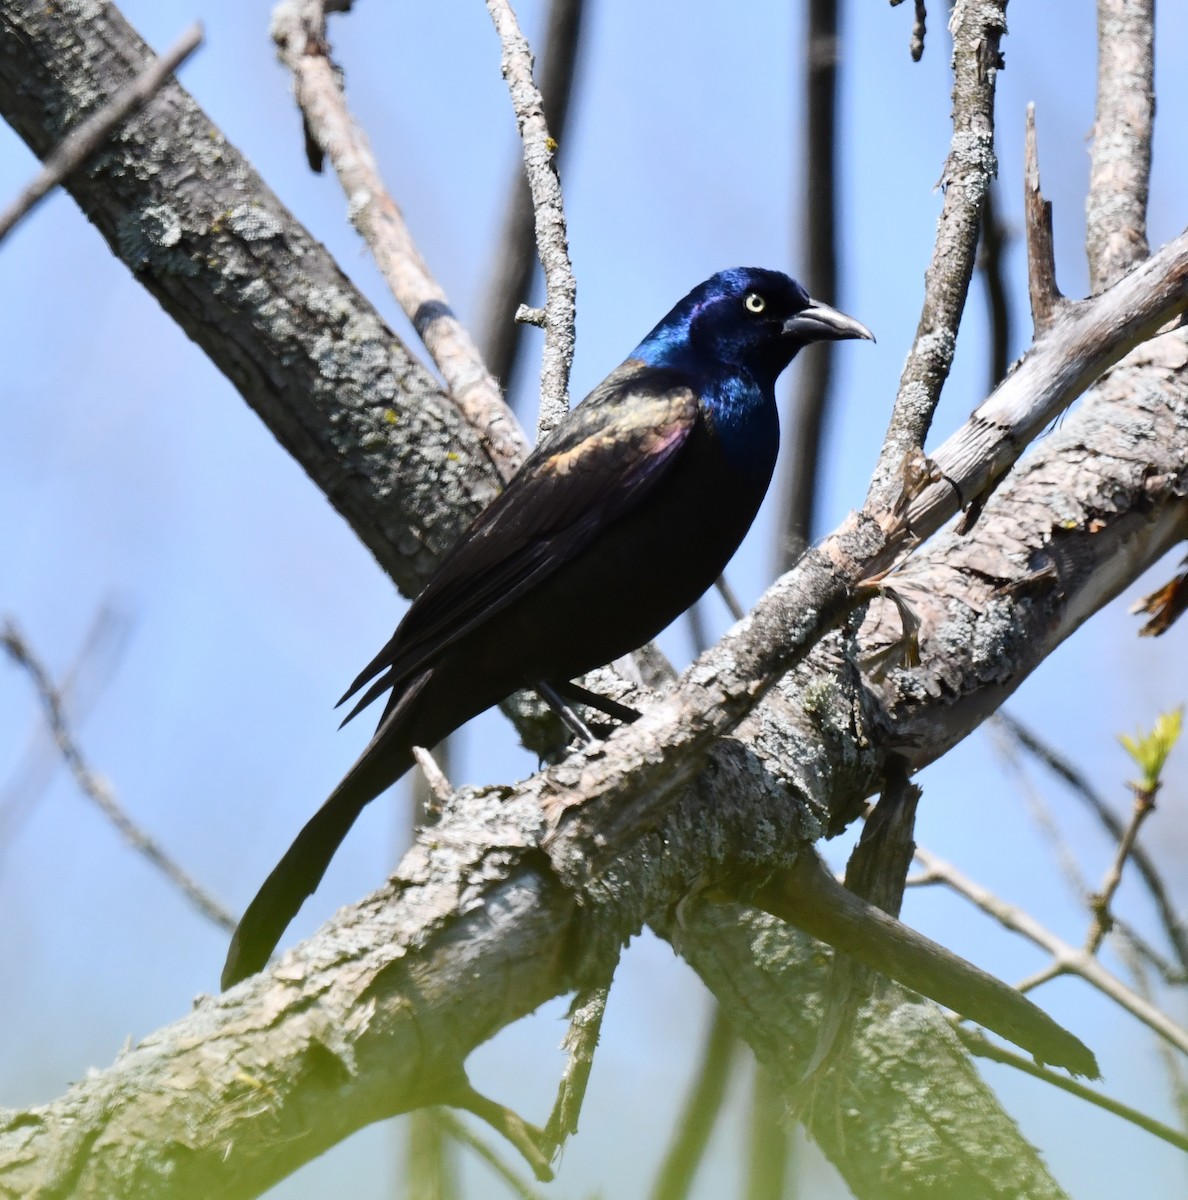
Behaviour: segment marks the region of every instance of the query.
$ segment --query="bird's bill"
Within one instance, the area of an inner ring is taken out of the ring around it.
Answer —
[[[864,339],[875,342],[874,336],[866,326],[839,310],[815,300],[810,300],[809,305],[785,322],[783,328],[784,334],[797,337],[806,342],[826,340]]]

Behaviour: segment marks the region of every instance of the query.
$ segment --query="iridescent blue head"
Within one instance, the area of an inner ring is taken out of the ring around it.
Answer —
[[[707,368],[749,374],[764,393],[770,395],[776,379],[802,347],[814,341],[859,338],[875,340],[867,328],[849,316],[811,298],[800,284],[781,272],[758,268],[738,268],[720,272],[695,288],[655,327],[630,356],[654,366],[670,366],[704,374]]]

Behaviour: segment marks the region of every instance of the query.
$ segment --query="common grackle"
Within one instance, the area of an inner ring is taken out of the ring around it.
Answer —
[[[431,747],[467,720],[521,688],[542,684],[563,690],[567,681],[634,649],[658,633],[699,597],[720,574],[749,528],[768,487],[778,450],[777,377],[806,343],[873,336],[861,323],[813,299],[792,278],[766,269],[736,269],[719,273],[692,290],[527,459],[519,473],[448,551],[386,645],[354,681],[341,702],[364,690],[346,720],[391,689],[374,738],[279,862],[251,903],[232,940],[222,978],[224,988],[261,969],[303,900],[316,888],[331,858],[361,810],[411,767],[413,745]]]

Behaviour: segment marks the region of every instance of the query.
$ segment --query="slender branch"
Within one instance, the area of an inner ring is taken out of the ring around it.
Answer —
[[[1081,771],[1012,714],[1004,710],[994,715],[994,723],[1068,785],[1074,795],[1084,803],[1116,841],[1122,838],[1125,827]],[[1188,974],[1188,930],[1182,922],[1158,868],[1143,847],[1136,845],[1130,854],[1158,912],[1162,926],[1175,952],[1181,973]]]
[[[1188,1151],[1188,1137],[1169,1126],[1060,1073],[1049,1069],[994,1043],[979,1031],[957,1025],[956,1030],[960,1039],[974,1055],[1007,1065],[1052,1085],[1117,1116],[1179,1149]]]
[[[106,686],[123,653],[130,625],[129,615],[111,602],[101,605],[73,661],[55,685],[62,707],[76,729],[80,726],[92,708],[99,694]],[[35,726],[21,760],[0,788],[0,872],[3,868],[6,855],[15,848],[22,824],[35,809],[59,762],[59,753],[50,730],[40,720]]]
[[[1091,899],[1093,919],[1086,941],[1086,950],[1091,954],[1095,954],[1114,923],[1110,908],[1114,897],[1121,883],[1123,870],[1127,861],[1132,855],[1139,830],[1146,819],[1155,808],[1155,790],[1144,787],[1136,787],[1131,818],[1119,842],[1115,857],[1108,870],[1102,888]]]
[[[1052,933],[1023,910],[1002,900],[987,889],[968,878],[955,867],[918,846],[915,854],[931,881],[941,883],[963,896],[1000,923],[1004,928],[1020,934],[1051,956],[1051,963],[1019,985],[1019,990],[1026,991],[1063,974],[1072,974],[1082,978],[1184,1053],[1188,1053],[1188,1032],[1106,970],[1096,958],[1086,950],[1073,947]]]
[[[1097,0],[1098,65],[1097,96],[1087,206],[1086,248],[1089,261],[1091,291],[1098,292],[1110,285],[1149,253],[1146,232],[1146,220],[1154,110],[1154,0]]]
[[[1165,1041],[1157,1040],[1156,1046],[1167,1077],[1173,1101],[1181,1121],[1181,1129],[1188,1130],[1188,1083],[1185,1078],[1185,1061]],[[1142,958],[1136,952],[1134,946],[1124,943],[1121,951],[1131,969],[1136,989],[1148,1001],[1153,1002],[1153,993]]]
[[[805,101],[803,162],[796,175],[802,181],[800,246],[803,259],[803,280],[811,294],[832,305],[839,302],[837,278],[837,238],[838,206],[835,151],[839,78],[839,6],[835,0],[809,0],[804,48]],[[813,536],[822,437],[831,395],[836,344],[828,341],[809,346],[800,354],[787,441],[784,452],[783,512],[777,548],[777,571],[788,571]]]
[[[524,347],[524,322],[515,319],[518,308],[528,303],[537,259],[532,197],[524,170],[517,168],[504,211],[504,220],[483,308],[482,332],[479,339],[491,371],[509,395],[513,393]],[[584,11],[584,0],[550,0],[542,61],[541,92],[547,124],[559,146],[558,156],[565,154],[565,137],[574,87]]]
[[[463,1200],[459,1185],[457,1144],[461,1139],[463,1131],[477,1142],[477,1138],[464,1123],[447,1110],[434,1106],[414,1111],[397,1127],[404,1136],[404,1158],[403,1187],[398,1194],[406,1200]]]
[[[562,197],[555,159],[557,144],[549,132],[540,91],[534,81],[532,55],[508,0],[486,0],[502,46],[501,70],[507,83],[523,146],[524,163],[533,204],[537,249],[545,280],[545,344],[542,356],[538,442],[558,424],[569,408],[568,382],[573,358],[576,286],[569,257]]]
[[[130,846],[141,855],[176,887],[197,911],[227,932],[234,932],[237,920],[211,896],[143,830],[123,810],[112,788],[89,767],[69,727],[61,697],[45,668],[10,619],[6,620],[0,631],[0,644],[14,662],[23,669],[33,683],[55,741],[80,790],[99,808]]]
[[[953,359],[959,325],[974,267],[983,200],[997,166],[993,143],[995,86],[1000,62],[999,44],[1006,30],[1006,0],[956,0],[950,25],[953,35],[953,137],[940,182],[945,195],[932,257],[925,275],[924,302],[915,338],[902,374],[888,432],[866,500],[887,507],[894,496],[900,464],[909,451],[922,447]]]
[[[139,110],[158,92],[203,40],[203,28],[199,22],[189,27],[169,49],[108,99],[100,108],[64,137],[56,149],[46,158],[42,169],[0,215],[0,240],[52,190],[96,152],[118,126]]]
[[[478,348],[451,308],[446,295],[417,248],[401,212],[384,183],[367,138],[350,113],[343,88],[342,76],[330,58],[322,0],[282,0],[273,11],[272,34],[281,60],[293,73],[295,95],[308,133],[331,161],[347,198],[351,222],[366,241],[392,293],[408,317],[442,375],[451,396],[467,421],[480,435],[485,452],[505,480],[513,476],[528,451],[527,440],[484,363]]]

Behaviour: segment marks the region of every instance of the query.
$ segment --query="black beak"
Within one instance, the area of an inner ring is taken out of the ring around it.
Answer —
[[[794,336],[805,342],[859,339],[875,341],[874,336],[868,328],[850,316],[821,302],[810,299],[808,306],[784,322],[783,334]]]

